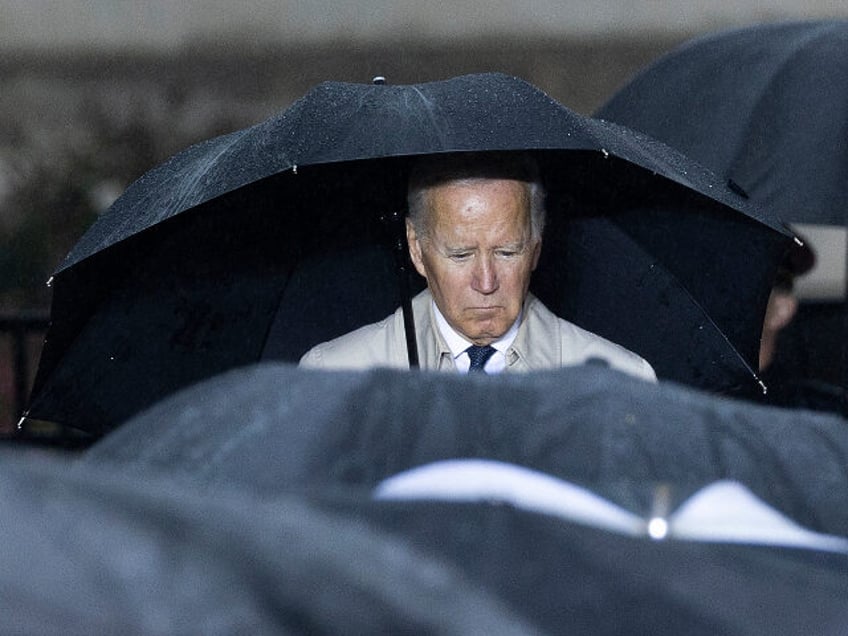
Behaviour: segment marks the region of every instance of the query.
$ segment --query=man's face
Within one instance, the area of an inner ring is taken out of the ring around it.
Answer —
[[[417,236],[411,224],[407,222],[407,234],[411,258],[418,272],[426,278],[436,305],[453,328],[471,342],[480,345],[489,344],[504,335],[518,317],[528,290],[531,274],[537,265],[541,243],[531,238],[529,187],[523,182],[512,180],[478,179],[467,183],[449,183],[433,187],[428,192],[429,217],[425,216],[425,236]]]

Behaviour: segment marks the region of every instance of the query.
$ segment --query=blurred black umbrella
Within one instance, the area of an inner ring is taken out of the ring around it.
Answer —
[[[200,634],[211,635],[254,634],[539,634],[530,617],[518,614],[443,558],[413,546],[358,518],[314,505],[296,493],[260,501],[247,490],[219,491],[212,497],[152,476],[125,476],[93,467],[69,472],[68,463],[53,456],[0,452],[0,505],[4,516],[0,576],[0,626],[8,634]]]
[[[223,484],[213,493],[151,473],[138,474],[104,466],[71,469],[54,457],[0,453],[0,498],[7,534],[0,543],[1,625],[7,633],[60,634],[118,633],[125,634],[517,634],[554,633],[659,635],[842,634],[848,615],[844,597],[848,566],[845,555],[814,551],[631,538],[497,503],[372,501],[367,491],[345,488],[313,495],[298,491],[259,496],[244,484]]]
[[[460,566],[464,573],[501,597],[551,633],[574,633],[600,635],[728,635],[773,634],[777,635],[842,634],[848,617],[844,596],[848,580],[848,559],[845,555],[755,546],[636,539],[562,521],[554,517],[527,513],[503,504],[464,504],[419,501],[413,502],[378,502],[368,506],[340,503],[341,510],[364,518]]]
[[[389,476],[419,465],[450,458],[488,458],[531,468],[582,484],[670,482],[686,490],[723,479],[738,480],[764,501],[811,530],[848,536],[848,427],[844,418],[768,408],[710,395],[670,383],[657,385],[592,365],[522,375],[475,378],[431,372],[411,374],[391,369],[353,373],[308,371],[282,364],[267,363],[225,373],[167,398],[110,433],[83,454],[79,465],[116,465],[125,475],[161,471],[175,479],[209,491],[237,484],[259,493],[274,494],[293,488],[324,489],[339,486],[374,487]]]
[[[312,345],[389,314],[401,302],[391,240],[386,239],[380,219],[403,210],[407,161],[416,155],[455,151],[529,150],[538,154],[550,192],[551,227],[535,289],[551,309],[644,355],[662,376],[717,390],[756,379],[752,368],[770,280],[787,234],[702,168],[672,150],[628,130],[577,115],[523,81],[497,74],[482,74],[411,86],[322,83],[284,112],[257,125],[189,148],[139,179],[84,236],[54,275],[51,322],[26,416],[60,422],[98,435],[175,389],[227,369],[266,358],[294,361]],[[423,283],[417,279],[402,279],[414,290]]]
[[[766,24],[720,32],[691,40],[645,68],[600,108],[595,115],[640,130],[678,149],[736,184],[785,222],[845,225],[848,208],[848,146],[844,143],[848,126],[848,21],[830,20]]]
[[[597,111],[596,115],[637,129],[680,150],[739,186],[754,201],[775,213],[783,222],[845,226],[848,221],[848,94],[848,20],[825,20],[765,24],[713,33],[687,42],[642,70]],[[848,347],[845,342],[848,313],[842,297],[838,303],[802,304],[798,318],[782,333],[777,362],[785,378],[784,396],[774,396],[786,403],[844,411],[848,402]],[[841,281],[846,273],[838,271],[829,275]],[[830,388],[823,380],[838,385]]]

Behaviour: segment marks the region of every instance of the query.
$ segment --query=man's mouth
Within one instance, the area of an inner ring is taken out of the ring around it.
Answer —
[[[470,308],[467,311],[467,315],[474,320],[492,320],[497,318],[502,312],[503,308],[499,306],[479,306]]]

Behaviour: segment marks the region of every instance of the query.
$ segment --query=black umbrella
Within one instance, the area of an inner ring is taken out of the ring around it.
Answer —
[[[844,555],[816,551],[631,538],[497,503],[372,501],[367,490],[343,489],[315,494],[293,491],[261,496],[243,484],[221,485],[214,493],[152,472],[126,474],[121,467],[94,466],[72,469],[54,456],[0,453],[0,499],[7,533],[0,545],[0,611],[4,632],[47,635],[105,633],[138,634],[528,634],[545,633],[686,635],[842,634],[848,613],[844,598],[848,561]]]
[[[0,545],[1,623],[4,634],[205,634],[212,635],[251,634],[271,635],[330,634],[538,634],[531,616],[518,614],[444,558],[415,547],[366,521],[291,494],[263,500],[244,490],[218,491],[214,497],[151,475],[130,477],[95,467],[70,473],[68,463],[53,456],[0,452],[0,498],[6,535]]]
[[[595,115],[638,129],[677,148],[730,181],[785,222],[845,226],[848,221],[848,147],[845,143],[848,121],[848,20],[828,20],[765,24],[723,31],[690,40],[646,67],[601,107]],[[846,395],[836,387],[828,388],[821,380],[848,387],[848,349],[844,344],[848,315],[843,298],[841,303],[804,303],[794,323],[782,334],[777,361],[784,374],[795,378],[787,383],[785,401],[795,401],[814,408],[845,409]]]
[[[51,320],[27,416],[64,423],[98,435],[175,389],[227,369],[266,358],[296,361],[310,346],[385,316],[401,303],[395,257],[396,233],[387,238],[381,218],[399,218],[404,206],[406,169],[411,156],[444,152],[530,150],[538,155],[550,193],[551,225],[535,290],[554,311],[637,351],[653,363],[660,376],[719,390],[743,382],[756,382],[752,368],[771,275],[787,240],[786,233],[702,168],[672,150],[629,130],[577,115],[523,81],[496,73],[410,86],[323,83],[282,113],[257,125],[189,148],[140,178],[85,235],[53,276]],[[403,275],[401,287],[420,288],[422,280]],[[727,302],[730,286],[739,302]]]
[[[745,192],[787,222],[844,225],[848,214],[848,148],[844,142],[848,123],[848,20],[828,20],[765,24],[713,33],[687,42],[642,70],[597,111],[596,115],[638,129],[678,149],[741,187]]]
[[[564,522],[554,517],[532,514],[499,503],[458,504],[418,501],[414,502],[376,502],[369,507],[341,502],[341,511],[361,517],[457,564],[471,579],[482,584],[551,633],[655,635],[778,634],[842,634],[848,617],[844,596],[848,578],[848,559],[845,555],[755,546],[636,539]]]
[[[582,484],[649,484],[668,482],[685,491],[724,479],[738,480],[765,502],[812,530],[848,536],[848,427],[841,417],[762,407],[674,385],[647,383],[606,368],[590,365],[522,375],[475,378],[430,372],[412,374],[396,370],[360,372],[312,372],[276,362],[231,371],[179,392],[136,416],[83,452],[79,465],[115,465],[125,474],[167,473],[173,480],[211,491],[236,485],[269,496],[294,488],[373,487],[392,475],[423,464],[451,458],[486,458],[519,465]]]
[[[668,384],[649,384],[601,367],[585,366],[518,376],[464,378],[442,374],[376,370],[364,373],[312,371],[268,363],[230,372],[175,394],[103,438],[61,475],[72,483],[114,475],[118,484],[161,483],[192,507],[216,501],[216,509],[238,492],[249,505],[239,508],[252,525],[269,501],[303,492],[318,511],[366,521],[380,531],[403,537],[424,553],[456,565],[470,580],[508,603],[511,609],[551,632],[662,634],[839,633],[845,622],[846,555],[836,552],[727,543],[634,538],[553,516],[536,514],[496,502],[368,501],[347,493],[366,492],[403,470],[445,458],[492,457],[585,484],[620,505],[642,513],[650,510],[646,494],[657,481],[673,487],[673,495],[686,496],[700,485],[728,477],[745,482],[765,500],[810,528],[848,535],[847,427],[841,418],[758,407]]]

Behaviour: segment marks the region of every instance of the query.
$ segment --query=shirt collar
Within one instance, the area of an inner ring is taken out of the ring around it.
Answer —
[[[460,335],[452,328],[438,308],[433,300],[432,307],[437,326],[455,361],[467,348],[473,344]],[[515,339],[521,322],[523,309],[517,319],[506,333],[499,339],[491,344],[497,351],[505,355],[507,351]]]

